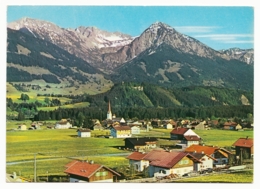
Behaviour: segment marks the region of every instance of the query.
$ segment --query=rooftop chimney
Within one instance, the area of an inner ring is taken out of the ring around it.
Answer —
[[[248,135],[246,138],[247,141],[248,137]]]

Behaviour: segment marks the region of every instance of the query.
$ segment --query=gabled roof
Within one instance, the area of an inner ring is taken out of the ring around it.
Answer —
[[[183,135],[190,129],[188,128],[174,128],[171,132],[171,134]]]
[[[217,152],[221,153],[223,156],[227,157],[229,156],[227,155],[232,153],[227,150],[222,148],[207,146],[196,145],[192,145],[188,147],[185,150],[185,152],[189,152],[191,153],[193,152],[198,153],[202,153],[207,154],[211,156],[213,154]]]
[[[118,176],[120,176],[120,174],[105,166],[98,164],[93,164],[86,162],[75,161],[71,162],[65,166],[66,168],[65,173],[70,174],[81,176],[87,178],[89,178],[98,171],[102,168],[109,170],[109,171]]]
[[[190,154],[185,152],[173,151],[158,150],[154,150],[147,153],[135,152],[134,152],[127,157],[127,159],[136,160],[146,160],[150,162],[149,164],[155,166],[159,167],[170,168],[172,167],[179,162],[182,158],[186,156],[191,159],[191,160],[197,162],[201,162],[197,158]]]
[[[82,132],[91,132],[91,130],[89,129],[78,129],[77,132],[79,131]]]
[[[184,136],[184,138],[188,141],[200,141],[201,140],[198,136],[194,135],[190,135],[188,136]]]
[[[128,156],[125,158],[133,160],[140,160],[138,161],[143,160],[143,158],[148,154],[144,153],[138,152],[134,152],[132,153]]]
[[[253,145],[253,139],[251,138],[239,138],[232,146],[247,147],[252,147]]]
[[[152,151],[143,158],[146,159],[150,161],[150,165],[156,166],[158,167],[171,168],[175,165],[183,158],[187,156],[189,158],[193,161],[197,162],[201,162],[199,160],[190,154],[185,152],[173,151],[159,151],[156,150]]]
[[[200,160],[205,156],[206,156],[214,160],[215,161],[217,160],[213,157],[207,154],[201,153],[196,153],[192,152],[194,153],[188,153],[190,154],[196,158]]]
[[[153,137],[145,137],[143,138],[126,138],[125,141],[128,141],[134,145],[146,145],[146,142],[156,142],[157,140],[157,138]]]
[[[117,127],[112,127],[116,130],[130,130],[132,129],[128,126],[121,126]]]
[[[214,153],[215,151],[219,149],[220,148],[207,146],[196,145],[192,145],[190,146],[185,149],[185,152],[191,152],[202,153],[210,155]]]

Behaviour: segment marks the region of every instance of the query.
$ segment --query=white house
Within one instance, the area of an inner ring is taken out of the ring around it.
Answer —
[[[119,126],[117,127],[112,127],[110,131],[111,136],[113,136],[115,138],[127,138],[132,136],[131,132],[131,128],[128,126]]]
[[[194,131],[189,128],[182,128],[176,127],[178,128],[174,128],[170,133],[170,136],[172,140],[183,140],[184,136],[197,136],[199,138],[201,137],[194,132]]]
[[[148,168],[149,176],[152,177],[162,177],[167,176],[173,174],[182,175],[186,173],[190,172],[194,170],[194,164],[197,163],[201,163],[197,158],[188,153],[177,151],[176,151],[154,150],[147,153],[134,152],[127,157],[128,160],[129,158],[129,163],[134,166],[135,169],[139,171],[143,171],[145,167],[149,166]]]
[[[185,152],[194,153],[203,153],[208,155],[214,158],[216,160],[213,162],[213,166],[224,166],[228,163],[229,155],[232,153],[227,150],[226,149],[212,146],[195,145],[191,145],[185,149]]]
[[[61,119],[61,121],[57,122],[55,125],[55,129],[68,129],[72,127],[72,124],[66,119]]]
[[[78,136],[79,137],[91,137],[91,130],[89,129],[79,129],[77,130]]]
[[[218,161],[216,159],[209,155],[204,153],[189,153],[192,155],[197,158],[197,159],[201,161],[200,162],[194,163],[194,171],[200,171],[205,170],[209,168],[213,168],[214,161]]]
[[[164,125],[164,128],[167,129],[173,129],[173,125],[170,123],[168,123]]]
[[[132,126],[131,129],[131,134],[140,134],[140,127],[136,126]]]
[[[145,168],[149,166],[149,160],[145,160],[144,158],[147,154],[146,153],[134,152],[125,158],[129,159],[129,164],[135,167],[134,168],[134,169],[139,172],[142,172]]]

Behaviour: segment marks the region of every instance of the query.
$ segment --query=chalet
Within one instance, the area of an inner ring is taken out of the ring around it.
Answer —
[[[181,144],[185,144],[186,147],[188,147],[194,144],[199,144],[201,140],[201,138],[195,135],[184,135],[183,139],[181,140]]]
[[[129,164],[133,166],[135,170],[139,172],[144,171],[144,169],[148,167],[149,165],[149,160],[143,158],[147,155],[147,153],[135,152],[134,152],[132,153],[128,156],[125,158],[129,159]]]
[[[190,128],[196,130],[205,130],[209,127],[206,126],[206,121],[201,121],[203,122],[195,122],[190,125]]]
[[[165,125],[164,123],[164,128],[167,129],[173,129],[175,127],[170,123],[166,123]]]
[[[18,130],[27,130],[27,126],[23,124],[18,126]]]
[[[125,141],[125,147],[131,149],[133,149],[139,151],[143,151],[148,149],[152,149],[157,147],[156,142],[157,144],[157,138],[153,137],[145,137],[143,138],[126,138]]]
[[[114,118],[112,119],[113,123],[117,122],[121,124],[126,124],[126,122],[124,118]]]
[[[112,127],[110,131],[112,137],[113,136],[115,138],[128,138],[132,136],[131,132],[131,128],[128,126],[120,126],[118,127]]]
[[[103,126],[102,125],[97,123],[98,124],[92,125],[94,126],[90,128],[93,130],[104,130]]]
[[[227,164],[228,163],[229,155],[232,153],[227,150],[223,148],[220,148],[212,146],[196,145],[191,145],[185,149],[185,152],[192,153],[201,153],[206,154],[216,159],[213,164],[213,166],[223,166]]]
[[[199,138],[200,138],[199,135],[196,134],[195,132],[188,128],[182,128],[178,127],[174,129],[170,132],[170,138],[173,140],[183,140],[184,136],[197,136]]]
[[[161,120],[157,119],[153,119],[151,122],[151,126],[156,127],[154,128],[162,127]]]
[[[61,119],[58,123],[57,121],[54,128],[57,129],[68,129],[72,127],[72,124],[66,119]]]
[[[189,153],[193,156],[199,160],[201,162],[195,162],[194,165],[194,171],[201,171],[206,170],[211,168],[212,170],[214,161],[218,161],[216,159],[209,155],[202,152],[203,153]]]
[[[226,130],[241,130],[242,128],[243,127],[239,124],[238,123],[229,121],[230,122],[225,122],[223,125],[223,129]]]
[[[253,158],[254,151],[253,147],[253,143],[254,143],[252,138],[245,137],[247,138],[240,138],[231,146],[235,146],[236,153],[236,157],[237,156],[241,158],[241,156],[243,153],[248,155],[244,155],[243,159],[244,158],[246,158],[245,156],[249,156],[247,157],[249,160],[252,156]]]
[[[182,127],[186,128],[190,128],[190,121],[188,120],[183,120],[179,123],[183,126]]]
[[[128,160],[129,158],[129,163],[135,167],[139,171],[145,169],[143,168],[149,166],[148,168],[150,177],[162,177],[167,176],[173,174],[183,175],[184,174],[190,172],[194,170],[194,162],[199,163],[200,161],[189,153],[175,151],[153,150],[146,154],[138,152],[135,152],[127,157]]]
[[[79,129],[77,130],[78,136],[79,137],[91,137],[91,130],[89,129]]]
[[[134,134],[140,134],[140,127],[138,126],[131,126],[131,133]]]
[[[71,162],[65,166],[66,170],[64,171],[69,177],[70,182],[115,182],[117,181],[117,177],[121,175],[113,170],[103,165],[97,164],[96,164],[92,161],[89,162],[73,161]]]
[[[38,122],[34,122],[31,124],[31,128],[36,129],[40,129],[40,128],[42,125],[42,123]]]

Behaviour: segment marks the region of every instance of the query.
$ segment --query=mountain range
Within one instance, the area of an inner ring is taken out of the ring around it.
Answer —
[[[138,36],[133,37],[129,35],[118,32],[111,32],[103,31],[95,27],[90,27],[80,26],[75,29],[69,29],[62,28],[50,22],[28,18],[23,18],[15,22],[8,23],[7,34],[8,32],[7,45],[7,82],[31,82],[37,80],[43,80],[47,83],[78,85],[92,85],[95,83],[100,93],[102,87],[111,87],[113,83],[126,82],[141,82],[154,84],[167,87],[212,86],[249,90],[253,89],[254,49],[241,49],[235,48],[217,51],[189,36],[182,34],[167,24],[159,22],[154,23]]]

